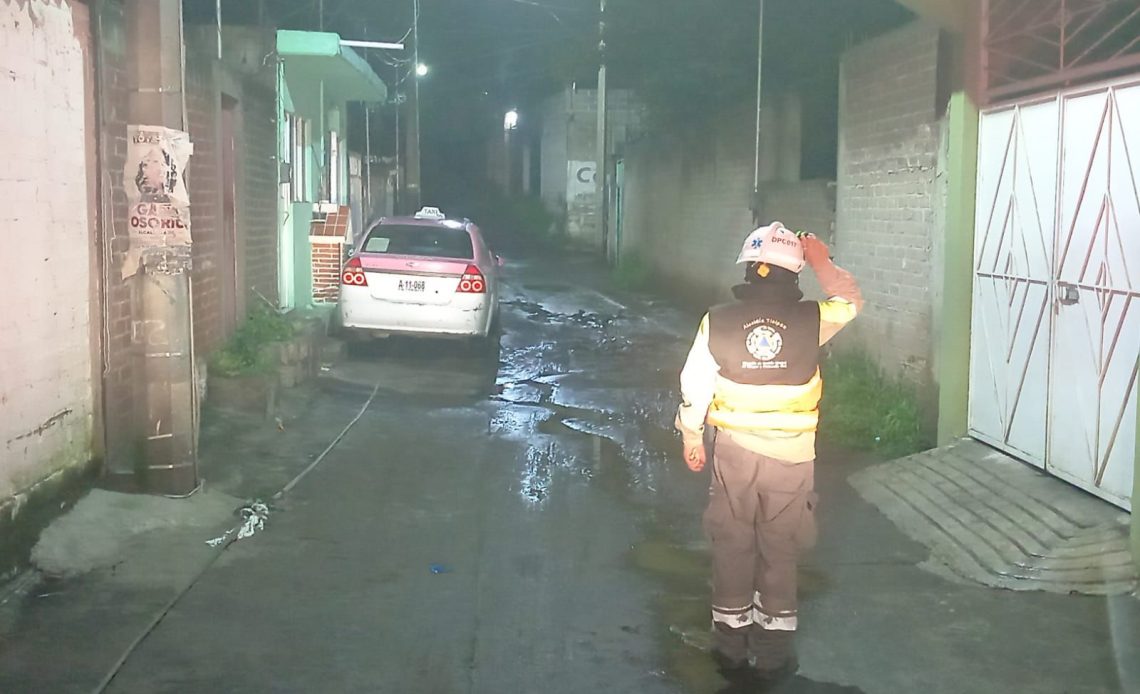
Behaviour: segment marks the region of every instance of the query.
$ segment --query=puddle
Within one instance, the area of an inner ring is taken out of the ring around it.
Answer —
[[[552,469],[556,466],[555,445],[552,441],[547,446],[540,448],[532,447],[528,449],[526,456],[526,463],[521,480],[520,494],[524,499],[532,504],[540,504],[549,496],[552,479]]]
[[[649,541],[636,544],[631,553],[631,558],[636,566],[642,569],[682,583],[687,587],[698,591],[705,589],[710,568],[710,559],[707,551],[690,548],[662,541]],[[707,604],[703,609],[707,613]]]
[[[538,417],[538,413],[532,409],[523,409],[512,407],[497,410],[489,420],[487,432],[490,435],[499,435],[511,437],[516,436],[525,436],[534,430]]]
[[[501,393],[490,400],[506,405],[493,414],[488,423],[488,434],[531,439],[526,455],[519,493],[530,504],[542,504],[550,495],[559,470],[588,481],[599,489],[627,501],[643,486],[651,492],[653,487],[645,484],[639,470],[645,463],[641,449],[634,446],[628,452],[622,444],[623,419],[614,413],[560,405],[550,401],[555,386],[538,380],[541,376],[521,382],[500,383]]]
[[[565,468],[574,470],[604,490],[625,499],[630,496],[637,481],[631,470],[631,462],[619,444],[612,439],[592,429],[594,425],[586,426],[584,420],[577,420],[558,412],[558,406],[548,406],[552,411],[551,416],[539,423],[537,429],[541,433],[557,437],[569,437],[570,450],[566,451]]]
[[[656,515],[647,519],[646,526],[651,529],[648,537],[632,548],[628,558],[636,568],[648,574],[662,589],[655,601],[655,612],[658,618],[657,636],[666,660],[665,672],[688,692],[762,692],[859,694],[860,690],[849,686],[817,682],[801,676],[796,676],[772,686],[747,689],[733,688],[720,676],[709,653],[712,643],[709,616],[709,603],[711,562],[708,549],[703,542],[682,542],[675,538],[675,528],[690,525],[692,520],[675,524],[670,518]],[[830,590],[830,578],[822,567],[802,564],[799,575],[801,603]]]
[[[597,313],[581,310],[571,314],[553,312],[538,303],[522,300],[502,301],[503,305],[519,309],[532,321],[548,324],[559,323],[565,323],[593,329],[604,330],[621,318],[621,315]]]
[[[853,686],[814,681],[799,674],[781,682],[769,685],[755,686],[728,686],[716,691],[720,694],[844,694],[864,694],[863,690]]]
[[[551,323],[555,321],[557,314],[547,310],[540,304],[523,300],[511,300],[499,302],[503,305],[519,309],[527,315],[527,317],[536,322]]]

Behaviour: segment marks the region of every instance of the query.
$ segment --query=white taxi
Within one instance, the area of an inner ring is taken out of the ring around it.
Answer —
[[[341,326],[352,333],[383,337],[394,334],[420,336],[486,338],[494,334],[497,322],[501,258],[493,254],[478,228],[468,220],[448,219],[438,208],[426,207],[412,217],[384,218],[372,225],[353,249],[342,273],[339,304]]]

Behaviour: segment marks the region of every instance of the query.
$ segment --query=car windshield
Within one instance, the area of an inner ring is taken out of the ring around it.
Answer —
[[[409,255],[456,259],[470,259],[474,256],[471,238],[466,230],[422,225],[378,225],[370,233],[362,248],[363,253],[395,255]]]

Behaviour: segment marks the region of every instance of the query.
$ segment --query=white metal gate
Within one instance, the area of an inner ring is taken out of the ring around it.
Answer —
[[[982,115],[979,148],[969,430],[979,438],[1121,506],[1130,508],[1136,437],[1137,365],[1140,352],[1140,79],[1064,93],[1046,99],[988,111]]]

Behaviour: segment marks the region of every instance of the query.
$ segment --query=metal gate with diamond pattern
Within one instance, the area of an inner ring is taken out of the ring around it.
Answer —
[[[1043,99],[990,110],[982,114],[979,148],[970,400],[970,434],[1125,508],[1130,508],[1136,432],[1137,357],[1140,352],[1140,80],[1134,78],[1109,85],[1068,91]]]

